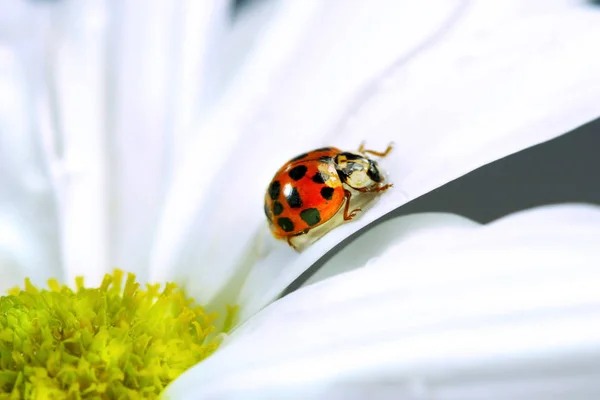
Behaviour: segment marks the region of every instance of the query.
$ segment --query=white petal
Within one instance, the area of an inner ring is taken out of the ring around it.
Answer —
[[[386,250],[400,243],[412,245],[414,250],[416,240],[420,243],[431,243],[431,237],[435,237],[439,240],[445,236],[460,235],[463,230],[477,228],[478,224],[470,219],[455,214],[445,213],[423,213],[401,217],[393,218],[378,224],[350,242],[340,251],[336,253],[321,266],[303,285],[308,285],[342,273],[366,266],[370,263],[376,263],[378,258],[385,255]]]
[[[61,229],[66,279],[70,283],[75,276],[83,275],[90,285],[98,284],[109,267],[109,242],[108,169],[107,137],[106,132],[110,123],[106,119],[108,77],[105,70],[107,63],[107,47],[106,26],[108,19],[106,2],[93,0],[88,2],[63,2],[56,5],[49,43],[45,50],[42,66],[48,89],[47,93],[39,91],[42,118],[40,124],[46,147],[46,156],[59,192]]]
[[[211,70],[208,92],[205,97],[219,99],[234,85],[240,85],[237,77],[245,68],[246,64],[255,54],[257,44],[265,36],[265,30],[281,9],[282,0],[267,0],[250,3],[237,9],[233,14],[233,2],[229,3],[233,20],[227,33],[220,44],[220,48],[216,50],[218,54],[213,57],[221,61]],[[204,115],[198,117],[198,121],[203,121]]]
[[[5,43],[0,36],[0,294],[10,287],[22,285],[24,276],[29,276],[35,284],[44,284],[49,277],[63,278],[60,249],[56,199],[53,186],[36,143],[34,114],[35,102],[32,98],[35,92],[33,82],[26,75],[30,59],[28,49],[35,46],[25,42],[29,39],[34,39],[43,29],[37,26],[28,31],[26,37],[15,36]],[[36,20],[39,15],[33,13],[32,20]],[[25,18],[22,14],[18,22],[23,22]]]
[[[210,46],[219,46],[228,22],[227,1],[153,0],[144,2],[142,9],[139,2],[114,2],[110,11],[113,24],[109,26],[111,52],[114,71],[114,87],[109,95],[113,107],[110,111],[110,138],[107,145],[110,149],[111,209],[112,224],[110,234],[111,264],[136,273],[141,280],[148,279],[149,254],[153,244],[158,217],[162,208],[165,192],[169,185],[173,167],[190,139],[189,126],[195,113],[200,112],[199,102],[208,103],[206,92],[211,86],[211,73],[215,50]]]
[[[137,273],[141,280],[147,278],[148,253],[153,244],[156,221],[178,147],[185,147],[180,133],[189,123],[191,109],[197,103],[203,88],[207,60],[211,60],[209,45],[223,24],[226,0],[197,2],[153,0],[145,3],[142,11],[128,3],[93,1],[84,3],[66,2],[55,5],[53,25],[49,42],[37,52],[38,57],[50,56],[49,62],[43,58],[36,65],[50,67],[44,72],[49,94],[40,89],[41,117],[40,123],[47,157],[57,185],[61,204],[62,237],[68,281],[76,275],[85,275],[89,283],[98,282],[106,270],[116,266]]]
[[[44,258],[49,253],[41,244],[39,232],[33,232],[39,241],[32,240],[32,229],[27,225],[27,221],[17,220],[19,216],[15,210],[9,215],[5,215],[6,209],[0,213],[0,296],[4,295],[7,290],[16,286],[22,286],[26,277],[31,277],[34,284],[44,284],[48,278],[61,278],[60,264],[55,260]]]
[[[283,243],[274,244],[279,251],[257,245],[264,238],[256,233],[265,225],[262,205],[264,190],[274,172],[284,162],[298,153],[327,143],[324,136],[347,105],[346,101],[397,58],[409,53],[451,19],[459,2],[435,1],[408,4],[382,0],[376,4],[355,2],[343,5],[317,1],[283,2],[265,31],[259,47],[253,52],[213,115],[198,128],[204,134],[181,162],[168,198],[153,262],[153,272],[158,279],[175,279],[188,282],[188,290],[201,300],[207,301],[214,298],[221,287],[257,263],[261,263],[255,278],[245,284],[247,292],[239,302],[245,304],[254,293],[264,293],[276,277],[280,278],[273,290],[278,293],[305,268],[323,253],[303,259],[301,267],[292,263],[298,256]],[[291,271],[283,278],[277,276],[282,269],[291,265]],[[368,29],[373,22],[377,20],[377,29]],[[274,298],[270,291],[266,297]]]
[[[297,291],[266,308],[236,331],[215,355],[185,373],[168,388],[167,395],[180,399],[204,397],[252,398],[268,395],[279,397],[339,398],[354,393],[359,397],[369,391],[376,397],[397,396],[437,399],[469,399],[493,392],[497,398],[548,398],[548,388],[553,388],[566,397],[600,392],[600,322],[600,273],[596,262],[600,257],[600,207],[574,205],[542,208],[516,214],[479,229],[469,229],[453,236],[442,235],[443,244],[432,239],[420,255],[402,251],[411,246],[402,244],[369,268],[360,269],[320,282]]]
[[[246,303],[245,316],[250,315],[277,297],[282,288],[287,286],[322,255],[342,240],[371,222],[411,200],[478,167],[514,152],[560,135],[600,115],[600,80],[596,78],[600,65],[600,55],[595,38],[600,34],[600,13],[592,7],[570,1],[528,2],[526,7],[520,0],[497,2],[473,2],[464,10],[443,35],[422,48],[411,58],[387,75],[384,83],[362,98],[366,102],[353,117],[353,123],[344,129],[325,136],[330,143],[351,148],[366,138],[371,147],[383,149],[390,140],[396,143],[395,149],[382,163],[395,186],[383,195],[373,207],[354,221],[333,231],[307,250],[300,257],[280,245],[254,268],[241,302]]]

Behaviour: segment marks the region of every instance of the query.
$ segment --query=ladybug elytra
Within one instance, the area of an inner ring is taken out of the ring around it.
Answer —
[[[302,235],[332,219],[343,208],[343,221],[349,221],[362,209],[356,208],[350,211],[350,199],[355,195],[383,192],[393,185],[385,184],[383,175],[377,162],[367,157],[367,154],[384,157],[392,150],[391,144],[384,152],[366,150],[362,144],[357,152],[346,152],[333,147],[320,148],[300,155],[290,160],[279,169],[271,181],[265,194],[264,209],[273,236],[278,239],[285,239],[292,248],[297,249],[291,241],[292,238]]]

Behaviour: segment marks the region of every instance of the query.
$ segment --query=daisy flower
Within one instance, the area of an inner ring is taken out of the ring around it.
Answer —
[[[593,206],[567,205],[523,212],[484,226],[451,214],[425,214],[397,218],[372,227],[372,223],[411,200],[492,161],[560,135],[600,115],[600,59],[596,51],[600,12],[589,3],[568,1],[494,2],[443,1],[403,2],[380,0],[374,2],[264,1],[233,10],[229,1],[152,0],[144,2],[65,1],[0,3],[0,288],[5,294],[0,305],[0,390],[16,398],[79,397],[256,398],[305,398],[392,397],[459,398],[544,396],[550,390],[581,396],[598,392],[598,275],[590,264],[599,254],[594,244],[600,230],[600,211]],[[380,162],[395,185],[353,222],[338,227],[299,254],[270,236],[262,210],[265,187],[278,167],[297,153],[327,145],[353,150],[365,139],[373,149],[396,143],[392,154]],[[304,287],[278,301],[283,290],[340,242],[369,225],[365,233],[331,258]]]

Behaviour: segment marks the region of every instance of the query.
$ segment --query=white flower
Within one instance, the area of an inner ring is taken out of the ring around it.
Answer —
[[[210,398],[311,398],[334,399],[359,398],[455,399],[508,398],[546,399],[551,398],[596,398],[600,393],[600,290],[600,272],[597,267],[600,256],[600,207],[574,205],[541,208],[516,214],[481,227],[463,218],[450,215],[414,215],[388,221],[367,232],[365,241],[379,241],[390,229],[402,235],[365,268],[357,269],[305,287],[268,306],[236,331],[214,356],[186,371],[165,393],[179,399]],[[356,244],[368,252],[369,247]]]
[[[486,163],[567,132],[599,115],[600,85],[596,34],[600,33],[600,14],[591,7],[568,1],[494,2],[430,1],[416,3],[379,0],[375,2],[265,1],[230,23],[228,1],[149,1],[142,3],[73,2],[0,4],[0,30],[0,170],[3,188],[0,199],[0,289],[5,290],[28,276],[39,285],[53,275],[69,282],[78,274],[94,285],[115,265],[135,273],[145,281],[179,281],[200,303],[219,308],[228,303],[239,304],[242,323],[273,302],[290,283],[341,240],[407,202]],[[229,344],[172,385],[173,396],[184,397],[191,383],[206,379],[200,388],[218,396],[221,390],[282,390],[303,388],[305,395],[324,394],[336,370],[343,374],[337,390],[347,390],[346,379],[365,370],[372,377],[390,379],[416,396],[439,364],[421,363],[424,373],[397,367],[429,358],[434,336],[415,336],[410,357],[398,358],[406,350],[394,341],[387,351],[378,337],[401,338],[402,321],[388,316],[402,305],[406,318],[417,318],[421,308],[433,301],[451,305],[450,293],[440,293],[433,273],[421,276],[422,290],[429,292],[405,307],[401,283],[389,278],[398,259],[396,249],[410,250],[409,242],[377,247],[355,245],[364,255],[357,268],[372,260],[372,266],[301,290],[259,313],[231,337]],[[266,183],[278,167],[294,154],[327,144],[352,150],[363,140],[376,149],[395,141],[394,153],[382,163],[396,186],[358,219],[333,231],[301,254],[268,237],[261,204]],[[406,265],[440,267],[439,253],[421,245]],[[380,310],[377,320],[364,325],[344,315],[356,308],[359,297],[364,317]],[[459,266],[454,260],[447,275],[477,278],[469,262]],[[550,250],[568,252],[573,245],[591,258],[593,249],[578,241]],[[499,343],[491,340],[471,349],[472,361]],[[514,247],[508,244],[485,254],[494,261]],[[549,262],[556,259],[545,245],[533,255]],[[500,222],[489,234],[490,242],[506,235]],[[489,329],[484,318],[496,305],[481,307],[481,329]],[[460,252],[481,264],[483,253]],[[339,336],[354,329],[357,336],[345,343]],[[355,353],[353,363],[341,356],[363,349],[372,355]],[[311,331],[281,327],[282,317],[290,327],[311,326]],[[494,284],[496,267],[481,281]],[[388,234],[396,238],[406,220]],[[347,264],[343,252],[331,262]],[[304,305],[311,315],[293,315]],[[587,257],[577,265],[584,277]],[[492,297],[511,312],[503,297]],[[465,300],[478,298],[475,292],[465,292]],[[528,219],[514,218],[533,230]],[[323,355],[324,361],[309,357],[315,352]],[[459,371],[460,353],[451,371]],[[373,348],[358,346],[368,339]],[[437,249],[437,238],[426,242]],[[464,335],[452,343],[467,343]],[[540,332],[534,321],[530,332]]]

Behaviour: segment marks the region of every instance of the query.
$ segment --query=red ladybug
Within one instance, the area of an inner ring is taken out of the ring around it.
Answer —
[[[379,192],[387,190],[393,184],[384,184],[384,178],[376,161],[368,158],[366,154],[384,157],[393,149],[391,145],[383,152],[367,150],[361,145],[357,153],[345,152],[333,147],[320,148],[300,155],[292,159],[280,168],[271,181],[266,191],[264,208],[273,236],[278,239],[286,239],[289,245],[295,248],[289,239],[307,233],[312,229],[328,221],[336,215],[344,204],[343,217],[345,221],[351,220],[361,208],[349,210],[352,194],[349,188],[359,192]]]

